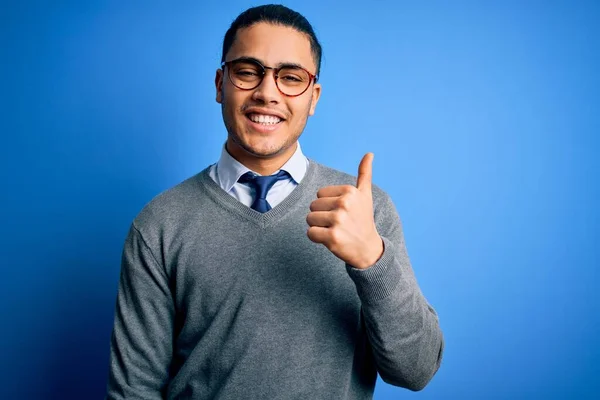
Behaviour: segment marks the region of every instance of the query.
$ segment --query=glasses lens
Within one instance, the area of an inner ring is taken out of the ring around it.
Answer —
[[[298,95],[306,90],[310,84],[310,77],[306,70],[296,67],[285,67],[279,70],[277,83],[280,90],[284,93],[291,96]]]
[[[229,75],[234,85],[241,89],[252,89],[258,86],[260,83],[264,74],[264,71],[260,65],[249,61],[236,61],[231,64],[230,67]]]

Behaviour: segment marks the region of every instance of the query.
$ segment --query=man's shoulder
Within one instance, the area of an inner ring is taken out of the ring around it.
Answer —
[[[205,197],[205,190],[201,182],[201,176],[208,168],[188,178],[158,194],[145,205],[134,219],[134,224],[138,229],[150,226],[160,226],[166,223],[179,221],[186,218],[189,213],[193,210],[197,211]]]
[[[316,167],[316,181],[319,186],[324,184],[329,185],[345,185],[347,184],[352,185],[356,185],[356,177],[352,175],[324,164],[316,161],[312,159],[308,159],[310,163],[314,163]]]

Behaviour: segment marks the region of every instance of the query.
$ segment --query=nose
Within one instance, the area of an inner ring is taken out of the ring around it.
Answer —
[[[275,81],[275,71],[271,69],[265,69],[265,74],[260,84],[254,90],[252,97],[255,100],[261,102],[265,104],[276,104],[279,102],[281,95]]]

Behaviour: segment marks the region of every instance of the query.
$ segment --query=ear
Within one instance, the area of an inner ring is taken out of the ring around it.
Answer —
[[[222,103],[223,78],[224,74],[223,70],[221,69],[217,69],[216,72],[215,80],[216,94],[216,102],[220,104]]]
[[[311,107],[310,105],[309,116],[310,116],[314,115],[317,103],[320,97],[321,93],[321,85],[317,83],[315,83],[313,89],[311,96],[312,96]]]

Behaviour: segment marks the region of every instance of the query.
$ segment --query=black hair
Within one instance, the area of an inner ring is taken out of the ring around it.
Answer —
[[[249,27],[260,22],[264,22],[293,28],[309,37],[311,49],[317,68],[316,75],[320,72],[322,52],[321,46],[311,25],[303,15],[282,5],[269,4],[255,7],[249,9],[240,14],[233,22],[224,36],[221,62],[224,62],[227,53],[230,49],[235,39],[238,30]]]

